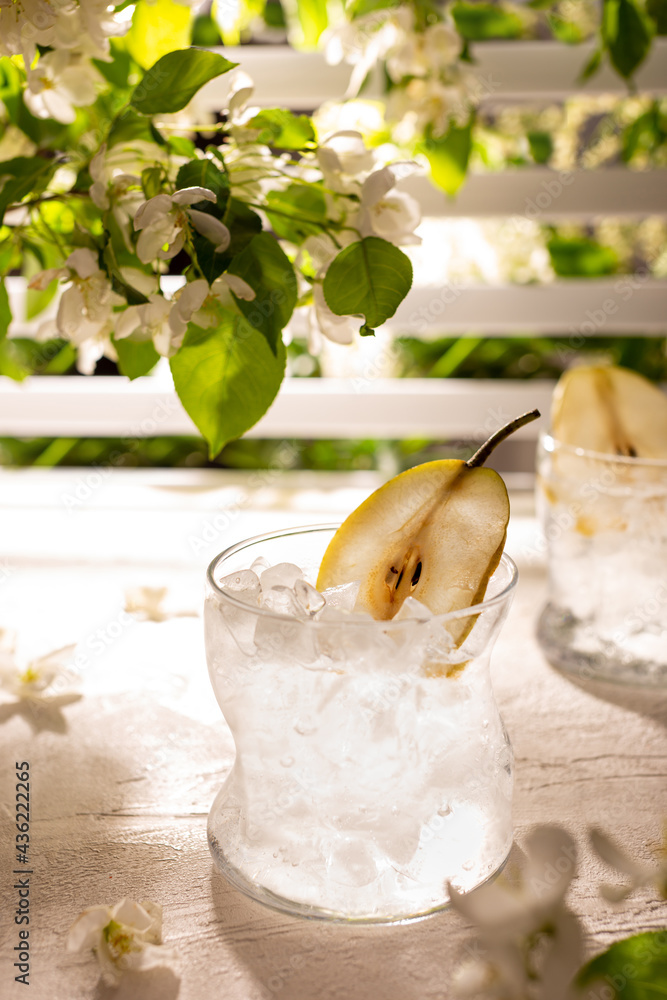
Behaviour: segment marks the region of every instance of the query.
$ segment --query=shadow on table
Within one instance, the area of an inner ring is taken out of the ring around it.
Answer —
[[[460,958],[464,929],[456,916],[446,911],[426,920],[404,925],[354,926],[297,918],[275,912],[249,899],[229,885],[214,867],[211,874],[211,892],[221,935],[253,975],[257,984],[257,993],[247,994],[247,999],[313,1000],[333,996],[353,1000],[421,1000],[446,995],[452,971]]]
[[[34,735],[46,731],[62,735],[68,733],[68,723],[62,709],[73,703],[80,701],[83,696],[79,693],[71,693],[38,700],[23,698],[0,705],[0,725],[17,715],[21,715],[30,726]]]
[[[586,693],[639,715],[649,718],[667,728],[667,693],[665,689],[647,687],[643,688],[608,682],[580,678],[561,672],[562,677]]]
[[[152,1000],[176,1000],[180,989],[180,978],[168,968],[158,968],[142,972],[124,972],[118,987],[106,986],[100,978],[91,1000]]]

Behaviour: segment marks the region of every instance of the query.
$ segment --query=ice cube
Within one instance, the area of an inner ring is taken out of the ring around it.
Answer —
[[[254,637],[255,643],[266,662],[289,665],[298,664],[311,664],[315,658],[313,638],[307,631],[302,621],[282,619],[283,621],[273,618],[262,617],[257,622]]]
[[[302,619],[305,615],[304,610],[297,600],[295,593],[291,588],[283,585],[278,585],[267,589],[263,588],[260,599],[260,605],[264,608],[272,612]]]
[[[270,564],[266,558],[260,556],[254,560],[254,561],[249,568],[259,576],[267,569],[270,567]]]
[[[325,599],[316,589],[303,579],[298,579],[294,585],[294,592],[298,602],[303,610],[312,616],[322,609],[325,605]]]
[[[238,600],[250,605],[257,606],[259,602],[260,592],[260,582],[256,573],[251,570],[242,570],[226,576],[219,581],[219,587],[226,592]]]
[[[278,586],[283,586],[289,588],[293,588],[297,580],[302,579],[304,575],[303,571],[295,564],[284,562],[264,570],[261,574],[260,579],[262,590],[265,591]]]
[[[351,887],[362,887],[374,882],[378,875],[378,868],[372,844],[364,838],[342,836],[331,847],[328,858],[328,872],[330,877],[334,882]]]
[[[333,610],[345,612],[352,612],[355,606],[360,586],[360,580],[330,588],[322,592],[322,596],[325,598],[327,610]]]
[[[415,598],[408,596],[404,601],[401,607],[394,617],[393,621],[412,620],[427,620],[434,617],[433,614],[427,606]]]

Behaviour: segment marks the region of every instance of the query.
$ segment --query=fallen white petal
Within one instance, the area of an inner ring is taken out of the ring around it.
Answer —
[[[109,907],[100,905],[88,908],[83,911],[71,927],[68,933],[67,944],[67,950],[71,952],[77,952],[90,949],[96,946],[103,928],[109,923],[111,911]]]

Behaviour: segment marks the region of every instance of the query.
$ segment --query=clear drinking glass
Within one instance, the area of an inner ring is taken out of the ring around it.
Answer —
[[[566,445],[545,434],[539,442],[537,500],[547,546],[550,596],[538,623],[538,638],[548,660],[557,667],[584,680],[591,678],[645,685],[664,685],[667,681],[667,461],[610,456]]]
[[[298,620],[240,602],[219,583],[263,556],[273,565],[285,561],[298,564],[312,583],[335,526],[287,530],[238,543],[219,555],[209,567],[205,619],[207,659],[213,688],[236,745],[236,760],[211,809],[208,826],[209,845],[216,864],[231,883],[256,900],[290,913],[323,919],[372,922],[403,921],[428,915],[448,904],[448,881],[464,892],[479,885],[502,867],[512,843],[511,806],[513,767],[511,748],[493,697],[489,674],[490,651],[509,608],[518,572],[505,555],[489,584],[487,600],[471,609],[425,620],[381,622],[339,618]],[[458,648],[445,626],[462,620],[468,633]]]

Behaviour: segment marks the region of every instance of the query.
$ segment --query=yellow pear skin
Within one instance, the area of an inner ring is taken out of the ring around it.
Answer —
[[[467,467],[464,461],[441,460],[424,464],[400,474],[379,489],[348,517],[332,540],[321,563],[316,587],[321,590],[354,580],[361,580],[357,605],[378,620],[392,619],[408,596],[414,596],[437,615],[466,608],[480,601],[502,555],[509,516],[509,503],[506,488],[500,476],[491,469]]]
[[[551,425],[553,436],[562,443],[603,454],[652,459],[667,459],[667,396],[648,380],[634,372],[620,367],[599,365],[575,367],[566,372],[559,381],[552,400]]]

